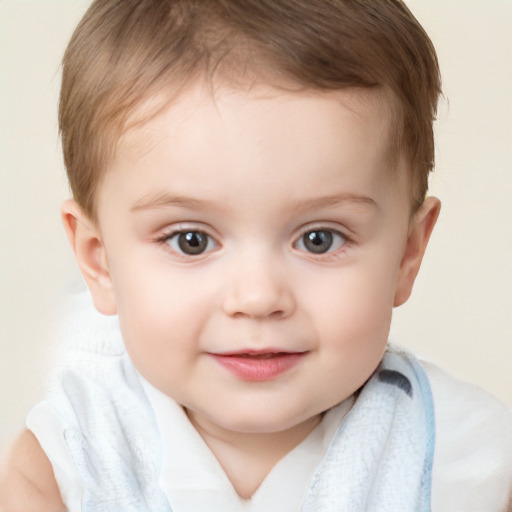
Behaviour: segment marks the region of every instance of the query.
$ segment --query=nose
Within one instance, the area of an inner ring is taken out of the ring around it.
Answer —
[[[291,315],[295,309],[295,300],[289,279],[287,279],[286,274],[272,258],[264,258],[253,255],[248,258],[240,258],[244,261],[234,262],[223,304],[223,308],[226,314],[233,317],[245,317],[257,319],[272,318],[285,318]]]

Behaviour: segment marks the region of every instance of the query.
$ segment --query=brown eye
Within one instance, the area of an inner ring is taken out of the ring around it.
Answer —
[[[213,249],[216,245],[214,241],[210,236],[203,232],[189,230],[191,231],[184,231],[176,232],[166,238],[165,242],[170,248],[179,253],[190,256],[200,255]]]
[[[193,255],[201,254],[206,250],[208,243],[208,237],[203,233],[190,231],[192,232],[182,233],[178,235],[178,244],[182,252],[186,254]]]
[[[315,254],[324,254],[340,248],[346,243],[345,237],[340,233],[334,230],[326,229],[314,229],[303,234],[296,244],[296,248]]]

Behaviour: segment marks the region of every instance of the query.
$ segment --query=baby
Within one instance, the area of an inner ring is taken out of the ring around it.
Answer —
[[[387,343],[393,309],[407,301],[441,206],[436,198],[426,197],[428,176],[434,165],[433,122],[441,89],[434,46],[402,1],[326,0],[95,0],[79,24],[65,53],[59,115],[65,160],[74,199],[62,205],[63,222],[91,296],[79,296],[68,330],[68,344],[46,399],[30,411],[26,430],[15,444],[0,489],[2,510],[159,512],[304,511],[502,512],[508,510],[512,481],[512,415],[508,409],[478,389],[455,380]]]

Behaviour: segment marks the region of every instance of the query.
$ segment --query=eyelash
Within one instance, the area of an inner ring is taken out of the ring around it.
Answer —
[[[306,253],[312,257],[323,258],[331,257],[337,255],[345,249],[352,241],[346,234],[339,230],[330,227],[320,226],[315,226],[302,230],[300,235],[292,245],[294,249]],[[209,253],[219,246],[218,242],[213,237],[203,230],[191,228],[173,229],[175,230],[163,234],[156,239],[156,242],[161,245],[167,250],[180,257],[188,259],[196,259]],[[192,252],[186,252],[181,242],[185,242],[186,240],[180,240],[181,235],[186,237],[190,234],[189,242],[194,242],[188,246],[188,249],[192,248]],[[171,243],[174,239],[177,246],[172,248]],[[329,247],[321,247],[322,243],[327,243]],[[194,252],[194,243],[198,247],[197,252]],[[308,249],[307,244],[312,244]],[[319,233],[323,235],[318,238]],[[314,246],[320,250],[315,250]],[[332,248],[333,245],[338,247]]]

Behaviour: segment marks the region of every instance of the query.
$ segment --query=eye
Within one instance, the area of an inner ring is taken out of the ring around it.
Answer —
[[[296,248],[315,254],[322,254],[334,251],[342,247],[347,241],[347,239],[340,232],[329,229],[314,229],[303,234],[296,244]]]
[[[165,238],[165,243],[172,249],[177,252],[190,256],[200,255],[206,252],[210,251],[216,247],[216,243],[210,236],[203,232],[191,230],[184,231],[176,232]]]

